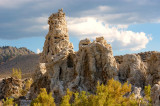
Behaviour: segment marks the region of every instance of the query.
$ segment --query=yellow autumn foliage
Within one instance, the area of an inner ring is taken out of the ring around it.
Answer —
[[[3,99],[3,106],[13,106],[14,104],[13,100],[15,99],[12,98],[6,98],[6,100]]]
[[[22,75],[21,69],[14,69],[13,67],[11,77],[18,79],[21,79],[22,77],[21,73]]]
[[[84,91],[83,91],[79,93],[78,92],[74,93],[68,90],[67,89],[67,93],[63,98],[62,102],[63,106],[124,106],[128,105],[131,106],[135,106],[139,104],[139,101],[138,101],[134,99],[134,95],[132,93],[131,97],[126,97],[124,96],[125,94],[130,92],[131,90],[131,85],[127,83],[124,83],[122,86],[121,83],[112,79],[108,81],[107,85],[100,85],[98,82],[96,94],[90,94]],[[70,100],[72,96],[71,94],[73,94],[75,98],[73,102],[74,103],[69,104],[69,100]]]
[[[145,98],[147,98],[144,102],[143,98],[137,99],[135,99],[135,95],[130,93],[131,91],[131,84],[127,84],[129,83],[127,82],[122,85],[120,82],[113,79],[112,79],[108,81],[107,85],[100,84],[98,81],[97,88],[95,94],[92,94],[84,91],[78,92],[73,92],[68,89],[67,90],[66,95],[62,97],[62,100],[60,104],[58,105],[63,106],[133,106],[144,105],[148,104],[148,100],[150,100],[150,88],[149,86],[145,87],[145,91],[146,95]],[[53,99],[51,94],[47,94],[46,90],[44,89],[42,89],[40,93],[36,99],[32,101],[32,106],[45,106],[46,103],[47,105],[48,106],[55,106],[54,99]]]
[[[50,93],[48,94],[45,88],[41,88],[40,95],[39,93],[38,97],[31,102],[31,106],[55,106],[54,99],[52,96],[52,93]]]

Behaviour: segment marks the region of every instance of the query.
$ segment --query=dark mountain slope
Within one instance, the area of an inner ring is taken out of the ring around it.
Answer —
[[[29,54],[31,55],[26,55],[18,56],[14,58],[13,59],[6,62],[0,65],[0,77],[3,78],[1,77],[6,77],[10,75],[12,71],[12,68],[20,68],[22,70],[22,74],[25,75],[33,73],[39,62],[39,55],[37,54]]]
[[[24,55],[35,54],[35,53],[31,51],[26,48],[23,47],[21,48],[12,47],[8,46],[3,46],[5,47],[0,47],[0,64],[2,64],[18,56]]]

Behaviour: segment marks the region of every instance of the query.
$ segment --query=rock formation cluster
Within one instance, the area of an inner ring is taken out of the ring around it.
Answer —
[[[68,31],[67,26],[65,19],[65,14],[61,8],[58,13],[52,14],[49,18],[48,22],[49,26],[49,31],[46,37],[46,39],[41,57],[39,66],[36,71],[34,78],[34,82],[31,89],[31,98],[37,97],[35,96],[40,92],[40,88],[46,88],[48,92],[52,92],[56,102],[60,101],[62,96],[65,94],[68,87],[71,91],[81,91],[83,90],[94,94],[98,80],[101,83],[106,84],[109,79],[113,78],[123,83],[127,81],[132,84],[132,88],[134,93],[136,94],[136,98],[139,98],[144,95],[143,90],[146,85],[150,84],[152,87],[152,92],[153,104],[156,106],[160,105],[160,93],[159,89],[160,83],[160,53],[156,52],[148,52],[136,54],[129,54],[122,56],[118,56],[114,57],[112,51],[111,45],[106,42],[103,37],[98,37],[92,42],[88,39],[81,40],[79,43],[79,49],[76,53],[73,49],[73,45],[69,41]]]
[[[45,40],[43,51],[41,55],[40,64],[36,71],[34,79],[34,82],[31,89],[32,94],[36,94],[31,96],[34,98],[39,92],[40,88],[46,88],[48,92],[52,92],[56,102],[58,102],[60,99],[65,93],[67,89],[68,88],[73,91],[80,91],[84,90],[89,92],[94,93],[98,80],[101,84],[102,83],[106,84],[108,80],[109,79],[113,78],[118,79],[117,64],[113,55],[111,45],[107,44],[103,37],[100,37],[96,38],[96,40],[92,42],[88,39],[81,40],[79,44],[79,51],[75,52],[73,49],[73,45],[69,41],[67,26],[65,19],[65,14],[61,8],[58,12],[59,13],[52,14],[49,18],[48,22],[49,26],[49,31],[46,37],[46,42]]]
[[[159,106],[160,104],[160,85],[158,84],[156,84],[152,87],[151,92],[152,92],[151,95],[152,102],[153,106]]]
[[[138,87],[144,88],[144,86],[150,84],[152,86],[154,86],[156,84],[160,84],[160,76],[159,72],[160,68],[160,53],[158,52],[152,51],[154,52],[148,52],[136,54],[129,54],[122,56],[117,56],[115,57],[117,61],[119,73],[119,80],[123,82],[128,81],[133,85],[137,86]]]
[[[117,61],[118,67],[118,75],[119,79],[122,83],[127,81],[132,84],[133,90],[134,88],[135,87],[139,87],[143,90],[145,86],[150,85],[151,85],[152,88],[151,93],[153,102],[154,106],[159,106],[160,104],[160,94],[159,90],[160,84],[160,53],[158,52],[152,51],[154,52],[148,52],[136,54],[129,54],[122,56],[117,56],[115,57]],[[141,92],[141,95],[143,95],[143,92]]]

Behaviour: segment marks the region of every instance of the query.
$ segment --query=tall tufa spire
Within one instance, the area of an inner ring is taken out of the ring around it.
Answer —
[[[64,14],[63,9],[59,9],[58,12],[51,15],[48,20],[49,27],[49,31],[46,37],[45,44],[44,43],[43,51],[41,55],[42,55],[41,62],[48,62],[47,58],[49,55],[49,59],[50,58],[54,55],[58,54],[60,52],[64,49],[73,49],[73,44],[69,42],[69,37],[68,33],[67,24],[65,18],[65,12]]]

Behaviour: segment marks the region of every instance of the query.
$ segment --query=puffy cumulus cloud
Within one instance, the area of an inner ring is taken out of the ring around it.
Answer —
[[[37,54],[41,54],[39,53],[43,52],[39,49],[37,49]]]
[[[73,35],[78,37],[81,39],[87,38],[94,39],[98,36],[104,36],[104,37],[108,42],[112,44],[113,48],[113,49],[118,50],[133,50],[131,51],[139,50],[145,48],[147,44],[151,39],[151,37],[150,37],[143,32],[136,32],[124,30],[124,28],[127,28],[128,26],[129,25],[124,25],[110,26],[110,25],[103,22],[93,17],[85,17],[79,18],[67,17],[69,32]]]

